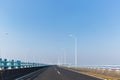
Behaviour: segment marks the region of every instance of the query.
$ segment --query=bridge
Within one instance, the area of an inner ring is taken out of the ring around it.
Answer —
[[[101,79],[91,76],[76,72],[63,67],[63,66],[54,65],[50,65],[38,63],[24,62],[23,62],[19,60],[9,60],[0,58],[0,80],[101,80]]]

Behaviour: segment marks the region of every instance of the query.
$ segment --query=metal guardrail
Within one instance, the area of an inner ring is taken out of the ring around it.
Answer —
[[[19,60],[15,61],[16,60],[9,60],[0,58],[0,68],[1,70],[6,69],[11,69],[24,68],[34,67],[45,66],[45,64],[35,63],[27,62],[23,62]]]

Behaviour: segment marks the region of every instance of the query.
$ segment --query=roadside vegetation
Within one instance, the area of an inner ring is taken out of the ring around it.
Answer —
[[[82,73],[93,76],[105,79],[106,80],[120,80],[120,70],[113,69],[109,69],[97,68],[81,68],[69,67],[69,69],[70,69],[81,72]]]

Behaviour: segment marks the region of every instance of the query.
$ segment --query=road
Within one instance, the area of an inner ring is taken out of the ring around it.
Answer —
[[[93,77],[82,74],[72,71],[66,69],[56,66],[50,66],[49,68],[45,69],[45,71],[41,73],[35,78],[32,80],[102,80],[94,77]]]

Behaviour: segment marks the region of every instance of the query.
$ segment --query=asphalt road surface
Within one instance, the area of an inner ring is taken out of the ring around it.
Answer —
[[[34,80],[102,80],[94,77],[93,77],[82,74],[72,71],[66,69],[56,66],[51,66],[48,68],[43,72],[37,76]]]

